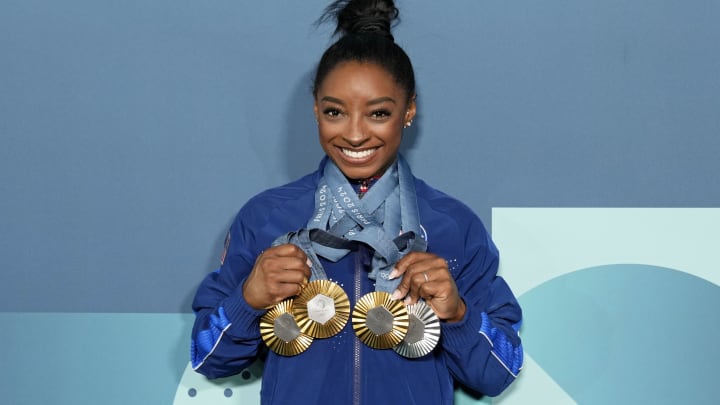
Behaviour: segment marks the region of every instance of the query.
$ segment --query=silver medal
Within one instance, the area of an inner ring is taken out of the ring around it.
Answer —
[[[402,341],[393,348],[398,354],[408,358],[416,358],[424,356],[432,352],[438,343],[441,331],[439,319],[428,305],[424,301],[420,300],[415,304],[407,306],[409,321],[409,326],[408,331]]]

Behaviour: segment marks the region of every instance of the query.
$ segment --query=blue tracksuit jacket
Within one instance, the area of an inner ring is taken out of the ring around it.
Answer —
[[[229,232],[226,255],[220,268],[207,276],[198,288],[193,304],[196,319],[192,334],[191,353],[193,368],[210,378],[229,376],[240,372],[260,356],[266,356],[261,393],[262,404],[424,404],[433,405],[453,403],[454,384],[458,384],[485,395],[496,396],[514,380],[521,367],[523,354],[518,332],[521,321],[521,310],[514,296],[502,278],[497,276],[498,252],[481,221],[467,206],[415,179],[420,220],[428,245],[428,251],[446,259],[467,310],[463,320],[456,323],[442,323],[440,342],[432,353],[418,359],[407,359],[392,351],[369,348],[357,339],[349,321],[339,335],[326,339],[316,339],[306,351],[294,357],[280,356],[266,350],[259,331],[259,319],[265,311],[252,309],[243,299],[242,286],[258,255],[280,235],[303,228],[313,212],[315,191],[324,166],[324,159],[319,170],[287,185],[265,191],[251,199],[239,212]],[[352,306],[363,295],[374,290],[373,281],[367,278],[368,252],[361,249],[334,263],[323,260],[323,265],[330,279],[341,285],[349,296]]]

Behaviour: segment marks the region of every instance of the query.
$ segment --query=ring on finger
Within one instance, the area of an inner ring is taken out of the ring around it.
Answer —
[[[428,278],[427,272],[423,272],[423,277],[424,275],[425,282],[428,282],[429,280],[429,276]]]

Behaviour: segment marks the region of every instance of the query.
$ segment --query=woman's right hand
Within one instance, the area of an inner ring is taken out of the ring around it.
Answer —
[[[265,309],[271,307],[289,297],[297,295],[307,283],[311,273],[307,256],[299,247],[291,244],[283,244],[266,250],[259,255],[251,272],[243,286],[243,294],[246,302],[255,309]]]

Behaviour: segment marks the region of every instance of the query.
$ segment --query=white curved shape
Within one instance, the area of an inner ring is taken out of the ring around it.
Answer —
[[[176,392],[173,405],[208,405],[235,404],[260,405],[260,390],[262,370],[262,366],[258,363],[253,364],[247,369],[235,376],[211,380],[193,370],[191,363],[188,362]]]

